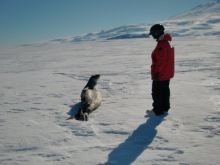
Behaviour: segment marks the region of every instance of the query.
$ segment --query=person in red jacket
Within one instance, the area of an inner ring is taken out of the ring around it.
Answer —
[[[147,110],[147,114],[150,115],[160,115],[166,113],[167,113],[170,108],[170,90],[169,86],[170,82],[170,79],[174,77],[174,46],[173,44],[171,35],[167,33],[164,33],[165,28],[160,24],[156,24],[151,27],[149,36],[150,35],[152,35],[154,39],[156,39],[157,43],[156,47],[152,53],[151,58],[152,58],[151,73],[152,81],[153,79],[152,85],[152,89],[153,109],[151,110]]]

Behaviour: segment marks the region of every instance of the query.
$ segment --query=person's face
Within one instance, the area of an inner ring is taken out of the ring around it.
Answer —
[[[157,39],[157,36],[155,34],[151,34],[150,37],[154,39]]]
[[[157,36],[154,34],[152,34],[152,37],[155,39],[157,39]]]

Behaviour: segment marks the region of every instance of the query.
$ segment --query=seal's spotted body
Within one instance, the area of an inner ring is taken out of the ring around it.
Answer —
[[[78,112],[75,116],[71,116],[71,117],[67,119],[73,119],[75,118],[77,120],[88,120],[88,115],[93,111],[99,107],[101,103],[101,95],[99,91],[97,90],[96,86],[97,82],[100,77],[100,75],[95,75],[91,76],[87,84],[84,88],[81,93],[81,104]]]

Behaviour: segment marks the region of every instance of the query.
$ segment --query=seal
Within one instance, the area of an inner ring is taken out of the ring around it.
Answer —
[[[87,121],[88,121],[88,116],[91,112],[95,110],[100,106],[101,102],[101,95],[99,91],[98,91],[96,86],[97,84],[98,79],[99,81],[100,75],[98,74],[96,75],[92,75],[89,80],[85,87],[83,89],[81,93],[81,104],[79,108],[78,113],[74,116],[69,117],[67,120],[72,119]]]

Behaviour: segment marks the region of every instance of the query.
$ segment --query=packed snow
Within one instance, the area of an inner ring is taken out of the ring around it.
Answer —
[[[146,116],[146,110],[152,109],[151,87],[152,83],[150,74],[151,54],[157,43],[152,38],[107,40],[122,35],[135,36],[139,34],[148,33],[152,24],[128,25],[102,31],[74,37],[55,39],[32,44],[26,44],[21,46],[1,47],[0,56],[0,109],[0,164],[7,165],[101,165],[220,165],[219,153],[220,133],[220,33],[220,18],[219,14],[220,4],[219,0],[211,0],[185,13],[160,22],[172,33],[175,46],[175,77],[170,81],[171,95],[171,108],[168,114],[157,116]],[[102,104],[98,109],[89,115],[89,121],[65,120],[76,113],[80,104],[80,95],[90,76],[95,74],[101,74],[97,87],[102,96]]]
[[[186,37],[174,38],[176,57],[176,69],[175,76],[171,81],[171,109],[167,115],[157,116],[146,116],[146,110],[152,108],[150,69],[151,61],[151,53],[157,43],[152,39],[114,40],[102,42],[97,41],[76,43],[52,44],[34,46],[19,46],[11,48],[2,48],[0,54],[1,69],[0,74],[0,84],[1,88],[0,95],[0,164],[7,165],[37,165],[41,164],[48,165],[58,165],[62,164],[69,165],[108,165],[112,164],[125,165],[141,165],[145,164],[154,165],[186,165],[203,164],[216,165],[220,164],[219,154],[220,132],[220,49],[219,44],[220,38],[216,37],[202,38],[192,38]],[[71,115],[75,114],[79,105],[81,91],[86,84],[90,76],[97,73],[101,74],[97,87],[103,98],[102,105],[89,116],[89,121],[65,120]]]

